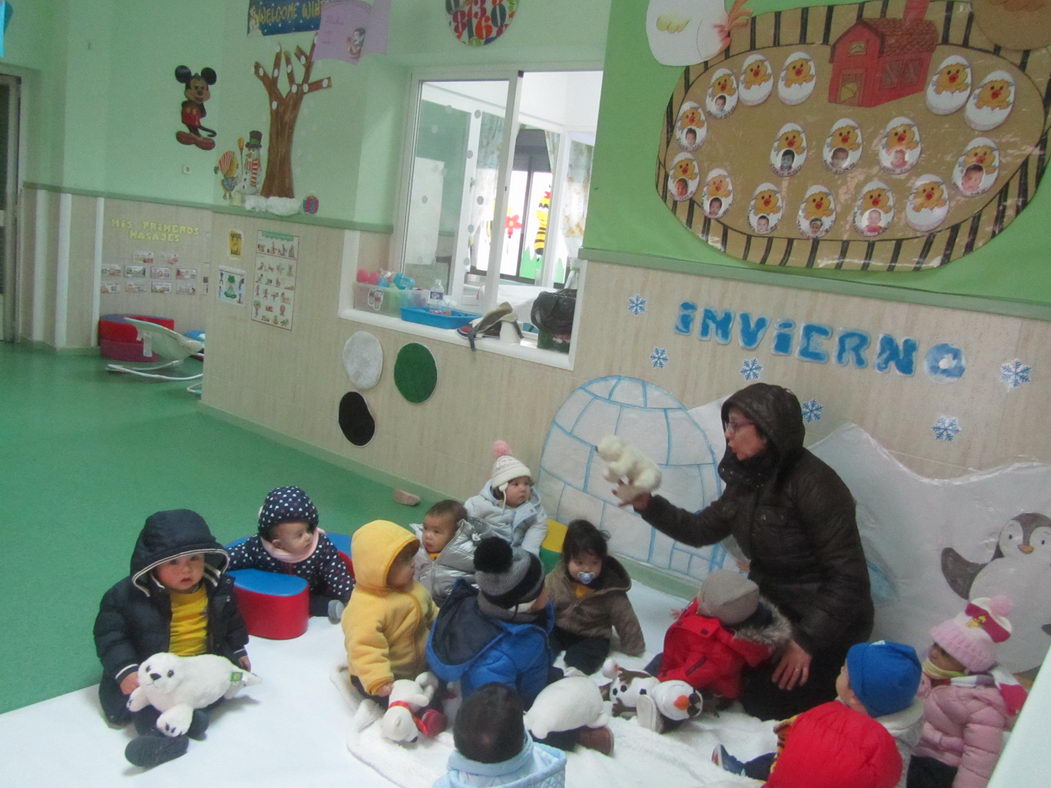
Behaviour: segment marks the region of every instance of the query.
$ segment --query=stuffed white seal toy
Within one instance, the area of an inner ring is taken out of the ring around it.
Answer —
[[[431,703],[438,685],[438,680],[434,674],[428,671],[420,674],[415,680],[399,679],[394,681],[389,698],[388,707],[381,720],[381,732],[385,738],[395,742],[413,743],[421,733],[427,737],[433,737],[444,728],[444,717],[436,710],[428,710],[418,717],[416,712]]]
[[[142,662],[138,667],[139,686],[130,694],[127,705],[130,711],[140,711],[150,704],[161,712],[155,726],[165,735],[173,737],[186,733],[192,721],[194,710],[207,707],[221,698],[232,698],[242,687],[260,683],[261,678],[222,657],[210,654],[188,657],[181,657],[169,652],[158,652]]]
[[[617,494],[623,501],[630,501],[643,492],[653,492],[661,483],[661,472],[655,463],[632,446],[615,435],[609,435],[602,439],[597,448],[598,454],[605,462],[607,467],[604,476],[608,481],[620,484]]]
[[[537,738],[544,739],[553,731],[565,731],[583,727],[597,728],[604,727],[609,721],[609,716],[599,688],[591,679],[581,676],[568,676],[550,684],[541,691],[525,715],[525,725]]]

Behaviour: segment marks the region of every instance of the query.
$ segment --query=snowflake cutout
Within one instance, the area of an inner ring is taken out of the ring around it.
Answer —
[[[757,380],[760,378],[763,367],[756,358],[744,361],[742,368],[739,371],[746,381]]]
[[[805,423],[820,421],[822,418],[823,405],[815,399],[810,400],[802,403],[802,413]]]
[[[655,347],[650,356],[651,365],[655,368],[663,368],[668,364],[669,360],[668,354],[666,348]]]
[[[632,315],[637,316],[646,310],[646,299],[640,295],[636,294],[628,298],[628,310]]]
[[[934,433],[936,439],[951,442],[961,430],[957,417],[941,416],[931,428]]]
[[[1010,389],[1015,389],[1026,383],[1031,382],[1031,366],[1023,363],[1020,359],[1015,359],[1000,365],[1000,380]]]

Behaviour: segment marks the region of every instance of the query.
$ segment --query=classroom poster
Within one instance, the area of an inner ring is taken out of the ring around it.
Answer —
[[[298,255],[298,236],[268,231],[259,231],[257,236],[255,277],[253,283],[252,320],[292,331],[294,298]]]
[[[246,272],[243,270],[220,265],[217,289],[217,298],[220,302],[235,305],[244,304],[244,296]]]

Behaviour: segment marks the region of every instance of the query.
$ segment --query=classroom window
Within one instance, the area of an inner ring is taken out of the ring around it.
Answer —
[[[390,268],[414,278],[418,287],[429,288],[439,280],[452,302],[472,311],[484,311],[502,301],[521,301],[541,290],[562,287],[581,244],[585,225],[601,71],[515,72],[457,79],[413,78],[411,122],[405,157],[405,177]]]

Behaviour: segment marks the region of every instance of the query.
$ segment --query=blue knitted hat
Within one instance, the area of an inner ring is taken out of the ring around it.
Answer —
[[[850,687],[872,717],[878,717],[897,712],[907,707],[912,703],[919,686],[921,674],[921,665],[914,648],[905,644],[883,640],[874,642],[856,644],[849,649],[846,660]]]
[[[292,486],[274,489],[267,496],[259,512],[258,523],[259,535],[268,540],[270,530],[273,526],[286,522],[306,522],[312,530],[318,525],[319,517],[316,507],[304,491],[297,487]]]

